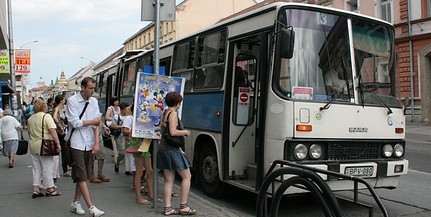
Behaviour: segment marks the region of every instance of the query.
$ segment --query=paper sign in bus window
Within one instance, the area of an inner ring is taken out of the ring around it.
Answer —
[[[292,98],[299,99],[308,100],[312,100],[313,98],[313,88],[311,87],[293,87]]]

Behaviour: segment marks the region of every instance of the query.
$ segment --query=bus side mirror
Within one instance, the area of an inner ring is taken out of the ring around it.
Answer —
[[[295,36],[295,32],[294,32],[292,27],[287,27],[289,28],[282,29],[279,33],[278,41],[278,45],[277,47],[281,58],[284,58],[291,59],[293,55],[294,46]]]
[[[411,105],[411,99],[409,97],[405,97],[404,102],[404,114],[406,114],[406,110],[408,106],[409,108]]]

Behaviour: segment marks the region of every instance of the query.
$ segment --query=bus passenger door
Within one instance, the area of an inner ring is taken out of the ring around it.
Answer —
[[[256,115],[255,112],[256,99],[255,98],[255,90],[258,54],[259,53],[258,38],[253,36],[247,38],[241,39],[231,44],[234,50],[234,59],[231,70],[232,74],[231,95],[231,114],[229,142],[229,155],[228,172],[229,179],[237,181],[246,186],[254,188],[255,184],[256,165],[255,158]]]

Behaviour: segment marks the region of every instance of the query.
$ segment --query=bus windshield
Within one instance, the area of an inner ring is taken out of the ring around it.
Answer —
[[[280,28],[291,27],[295,33],[295,37],[293,55],[291,59],[280,58],[276,70],[274,81],[278,81],[273,86],[282,98],[318,101],[327,101],[343,103],[360,103],[366,105],[373,105],[395,107],[400,107],[400,103],[395,99],[395,66],[393,55],[393,46],[394,32],[389,26],[370,20],[356,19],[322,12],[293,9],[285,9],[279,16]],[[358,78],[356,85],[353,78]],[[352,52],[354,56],[352,61]],[[355,64],[355,70],[352,69]]]

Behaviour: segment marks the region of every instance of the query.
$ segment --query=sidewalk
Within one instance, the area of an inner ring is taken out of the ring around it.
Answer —
[[[431,125],[427,125],[423,123],[416,122],[406,121],[406,134],[413,134],[427,136],[431,136]]]
[[[6,157],[0,157],[0,185],[2,190],[0,193],[0,204],[1,216],[33,216],[37,217],[64,216],[79,216],[70,212],[70,206],[74,193],[74,185],[70,177],[60,177],[57,182],[58,190],[63,195],[56,197],[44,197],[32,199],[32,165],[29,152],[27,155],[17,156],[15,160],[14,168],[8,169],[8,161]],[[113,171],[114,166],[112,158],[110,156],[111,150],[107,149],[107,159],[104,168],[104,174],[112,180],[110,182],[97,184],[89,183],[90,191],[94,205],[106,212],[105,216],[151,217],[156,216],[163,216],[163,203],[158,203],[156,209],[151,205],[148,206],[135,204],[134,190],[131,189],[132,177],[124,175],[124,165],[120,165],[120,172],[117,176]],[[209,217],[222,216],[233,217],[238,215],[234,214],[235,210],[228,210],[223,207],[218,207],[200,196],[190,192],[188,204],[193,208],[197,210],[197,216],[205,216]],[[163,199],[163,178],[159,176],[158,183],[158,196]],[[172,197],[172,203],[173,207],[179,207],[180,202],[179,197]],[[86,212],[86,216],[90,215],[83,199],[81,199],[81,204]],[[174,186],[174,191],[180,194],[179,181]]]
[[[36,217],[65,216],[69,217],[78,216],[70,212],[70,204],[72,200],[74,192],[74,185],[70,177],[61,177],[56,184],[62,195],[58,197],[46,197],[31,199],[32,187],[32,170],[30,153],[26,155],[22,156],[17,156],[15,162],[13,170],[8,168],[8,161],[6,157],[0,157],[0,185],[2,190],[0,192],[0,204],[1,216],[34,216]],[[163,216],[163,203],[158,203],[157,207],[140,205],[135,204],[134,191],[131,189],[132,177],[124,175],[124,165],[120,165],[120,172],[117,176],[113,170],[113,160],[110,156],[111,150],[107,149],[107,158],[104,169],[104,173],[107,177],[111,178],[111,182],[97,184],[89,183],[92,197],[94,204],[99,208],[105,211],[105,216],[153,217],[158,216]],[[205,198],[190,192],[188,204],[197,210],[197,216],[216,217],[234,217],[239,216],[235,210],[230,210],[224,207],[220,207],[213,204]],[[421,137],[427,140],[431,135],[431,126],[415,122],[406,122],[406,134],[411,135],[417,138]],[[158,183],[158,196],[162,198],[163,179],[159,176]],[[171,204],[175,207],[179,206],[179,197],[174,197]],[[177,181],[174,187],[174,191],[179,193],[180,189]],[[81,199],[87,217],[89,212],[85,205],[85,201]]]

